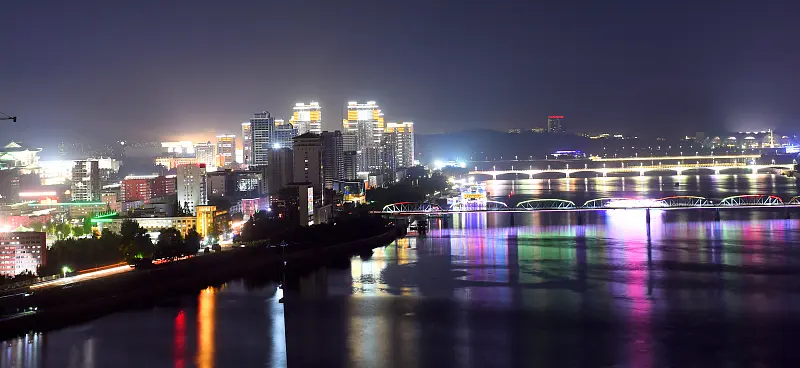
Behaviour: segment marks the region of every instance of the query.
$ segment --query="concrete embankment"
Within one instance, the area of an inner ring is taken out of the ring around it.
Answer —
[[[103,315],[126,309],[148,306],[166,297],[196,290],[255,272],[274,272],[276,279],[284,266],[306,268],[315,267],[333,260],[369,251],[374,248],[386,245],[396,237],[396,228],[379,235],[355,241],[304,250],[282,249],[278,247],[249,247],[196,257],[145,270],[138,270],[104,278],[40,290],[25,299],[25,306],[38,308],[35,312],[0,319],[0,337],[10,337],[32,331],[40,331],[58,328],[96,318]]]

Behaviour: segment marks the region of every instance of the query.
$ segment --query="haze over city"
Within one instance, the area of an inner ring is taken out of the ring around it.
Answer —
[[[800,79],[795,66],[800,55],[792,37],[800,31],[793,16],[800,5],[791,1],[743,2],[612,1],[562,1],[554,3],[498,1],[492,3],[407,1],[389,4],[360,1],[316,1],[294,2],[237,1],[224,6],[212,1],[142,1],[131,3],[39,1],[11,2],[2,5],[4,20],[0,25],[1,111],[20,117],[18,125],[1,124],[0,134],[11,134],[42,146],[66,138],[159,140],[193,134],[229,132],[256,111],[269,110],[277,117],[287,118],[295,101],[318,100],[325,110],[323,130],[339,129],[343,108],[349,100],[376,100],[390,119],[418,122],[418,134],[491,127],[501,129],[542,126],[547,115],[564,114],[576,130],[599,129],[660,133],[681,129],[691,134],[699,126],[729,130],[797,128],[800,106],[796,103]]]

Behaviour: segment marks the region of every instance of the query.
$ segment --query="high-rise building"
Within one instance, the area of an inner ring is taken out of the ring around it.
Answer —
[[[199,143],[194,146],[197,163],[201,163],[210,166],[216,166],[216,162],[215,145],[209,141],[205,143]]]
[[[350,101],[347,106],[347,117],[343,122],[344,128],[344,132],[352,134],[347,139],[345,149],[351,149],[352,141],[352,135],[355,135],[355,144],[358,157],[358,171],[368,171],[380,169],[380,146],[384,130],[384,119],[383,114],[375,101],[369,101],[363,104],[354,101]]]
[[[269,151],[268,178],[268,192],[271,194],[276,194],[284,187],[293,181],[293,151],[288,148],[274,148]]]
[[[270,139],[275,123],[275,119],[270,116],[269,112],[263,111],[265,112],[255,113],[249,122],[250,126],[251,142],[251,152],[252,156],[251,161],[251,165],[267,165],[269,153],[272,149]]]
[[[206,166],[203,164],[189,164],[187,165],[181,165],[177,167],[177,195],[178,205],[182,208],[187,208],[194,215],[197,205],[206,205]]]
[[[562,124],[562,119],[565,117],[561,115],[553,115],[548,117],[548,122],[547,126],[548,132],[557,133],[562,133],[565,131],[564,128]]]
[[[385,134],[387,136],[391,136],[389,146],[384,148],[392,151],[388,153],[395,165],[392,171],[402,167],[407,168],[413,166],[414,158],[414,126],[413,122],[398,122],[387,124]]]
[[[293,148],[293,138],[297,136],[297,130],[292,124],[286,123],[281,119],[276,119],[274,128],[270,137],[270,141],[273,148]]]
[[[321,108],[318,102],[313,101],[308,104],[302,103],[296,103],[293,109],[293,114],[289,121],[297,130],[297,134],[300,135],[307,133],[321,134],[322,130],[321,129]]]
[[[101,190],[99,162],[95,160],[79,160],[74,163],[72,174],[71,200],[75,202],[100,202]]]
[[[218,166],[228,167],[235,162],[235,154],[236,146],[235,135],[226,134],[224,135],[217,135],[217,155],[219,159]]]
[[[307,182],[314,188],[314,192],[317,196],[321,196],[323,180],[322,179],[322,139],[319,134],[308,133],[294,137],[293,156],[293,182]]]
[[[356,151],[343,151],[343,175],[345,180],[356,180],[357,176],[357,172],[358,158]]]
[[[0,276],[8,276],[13,277],[27,271],[36,274],[38,267],[46,265],[46,233],[42,232],[0,232]]]
[[[127,176],[122,180],[121,187],[122,202],[143,201],[148,201],[154,198],[164,197],[175,193],[176,189],[176,179],[173,177],[169,177],[153,175],[145,175],[141,176]]]
[[[323,131],[321,135],[322,141],[322,152],[323,184],[326,189],[332,189],[334,180],[340,180],[344,179],[343,137],[342,132],[337,130],[332,132],[327,131]]]
[[[252,139],[251,122],[242,122],[242,131],[243,153],[243,163],[247,165],[252,165]]]

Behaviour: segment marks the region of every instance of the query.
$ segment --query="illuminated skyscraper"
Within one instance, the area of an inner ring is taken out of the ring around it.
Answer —
[[[255,113],[249,122],[250,127],[251,141],[250,145],[251,149],[251,165],[266,165],[268,162],[268,156],[272,146],[270,143],[270,137],[275,124],[275,119],[270,116],[269,112],[263,111],[265,112]]]
[[[230,135],[226,134],[217,136],[217,155],[220,161],[219,166],[229,167],[235,161],[235,152],[236,148],[235,135]]]
[[[346,150],[352,150],[352,137],[355,136],[355,146],[358,157],[358,171],[368,171],[380,169],[380,150],[381,142],[384,131],[384,119],[383,114],[375,101],[369,101],[363,104],[352,101],[347,104],[347,117],[343,122]]]
[[[548,131],[554,133],[562,133],[565,131],[562,124],[562,120],[565,116],[557,115],[553,115],[548,117]]]
[[[334,180],[340,180],[344,179],[343,137],[342,132],[337,130],[332,132],[326,131],[322,132],[322,155],[323,177],[324,187],[328,189],[332,189]]]
[[[197,206],[206,204],[206,166],[203,164],[186,164],[177,166],[177,195],[178,205],[182,208],[187,208],[194,215]]]
[[[294,137],[293,156],[293,182],[309,182],[314,189],[314,194],[321,197],[323,181],[322,158],[323,142],[321,136],[313,133],[308,133]]]
[[[71,200],[74,202],[96,202],[100,200],[101,192],[101,188],[99,162],[95,160],[80,160],[74,162],[72,173]]]
[[[250,121],[242,123],[242,131],[243,153],[243,163],[247,165],[252,164],[252,137],[251,126]]]
[[[321,108],[318,102],[313,101],[308,104],[302,103],[296,103],[293,109],[293,114],[289,121],[297,130],[297,134],[300,135],[307,133],[321,134]]]
[[[384,140],[384,149],[391,152],[384,152],[384,156],[391,159],[392,167],[388,167],[391,169],[412,167],[414,159],[414,126],[413,122],[399,122],[393,123],[391,122],[386,125]],[[383,163],[387,163],[386,158]]]

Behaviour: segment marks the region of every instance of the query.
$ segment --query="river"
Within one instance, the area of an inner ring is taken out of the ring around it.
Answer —
[[[800,335],[800,209],[787,221],[784,210],[726,210],[718,222],[710,210],[652,210],[649,226],[642,210],[612,210],[587,213],[579,223],[574,213],[553,212],[516,214],[512,225],[510,213],[470,213],[433,221],[427,238],[409,237],[375,251],[370,258],[355,257],[339,265],[288,279],[283,289],[275,279],[252,277],[212,286],[193,294],[176,296],[154,307],[120,312],[78,326],[6,340],[0,355],[0,367],[284,367],[326,366],[378,367],[621,366],[633,367],[738,365],[747,366],[798,366],[794,343]],[[761,193],[781,195],[785,201],[798,193],[795,180],[773,176],[661,177],[614,178],[493,181],[487,185],[497,198],[514,195],[579,200],[608,196],[661,197],[673,194],[719,198],[736,194]]]

